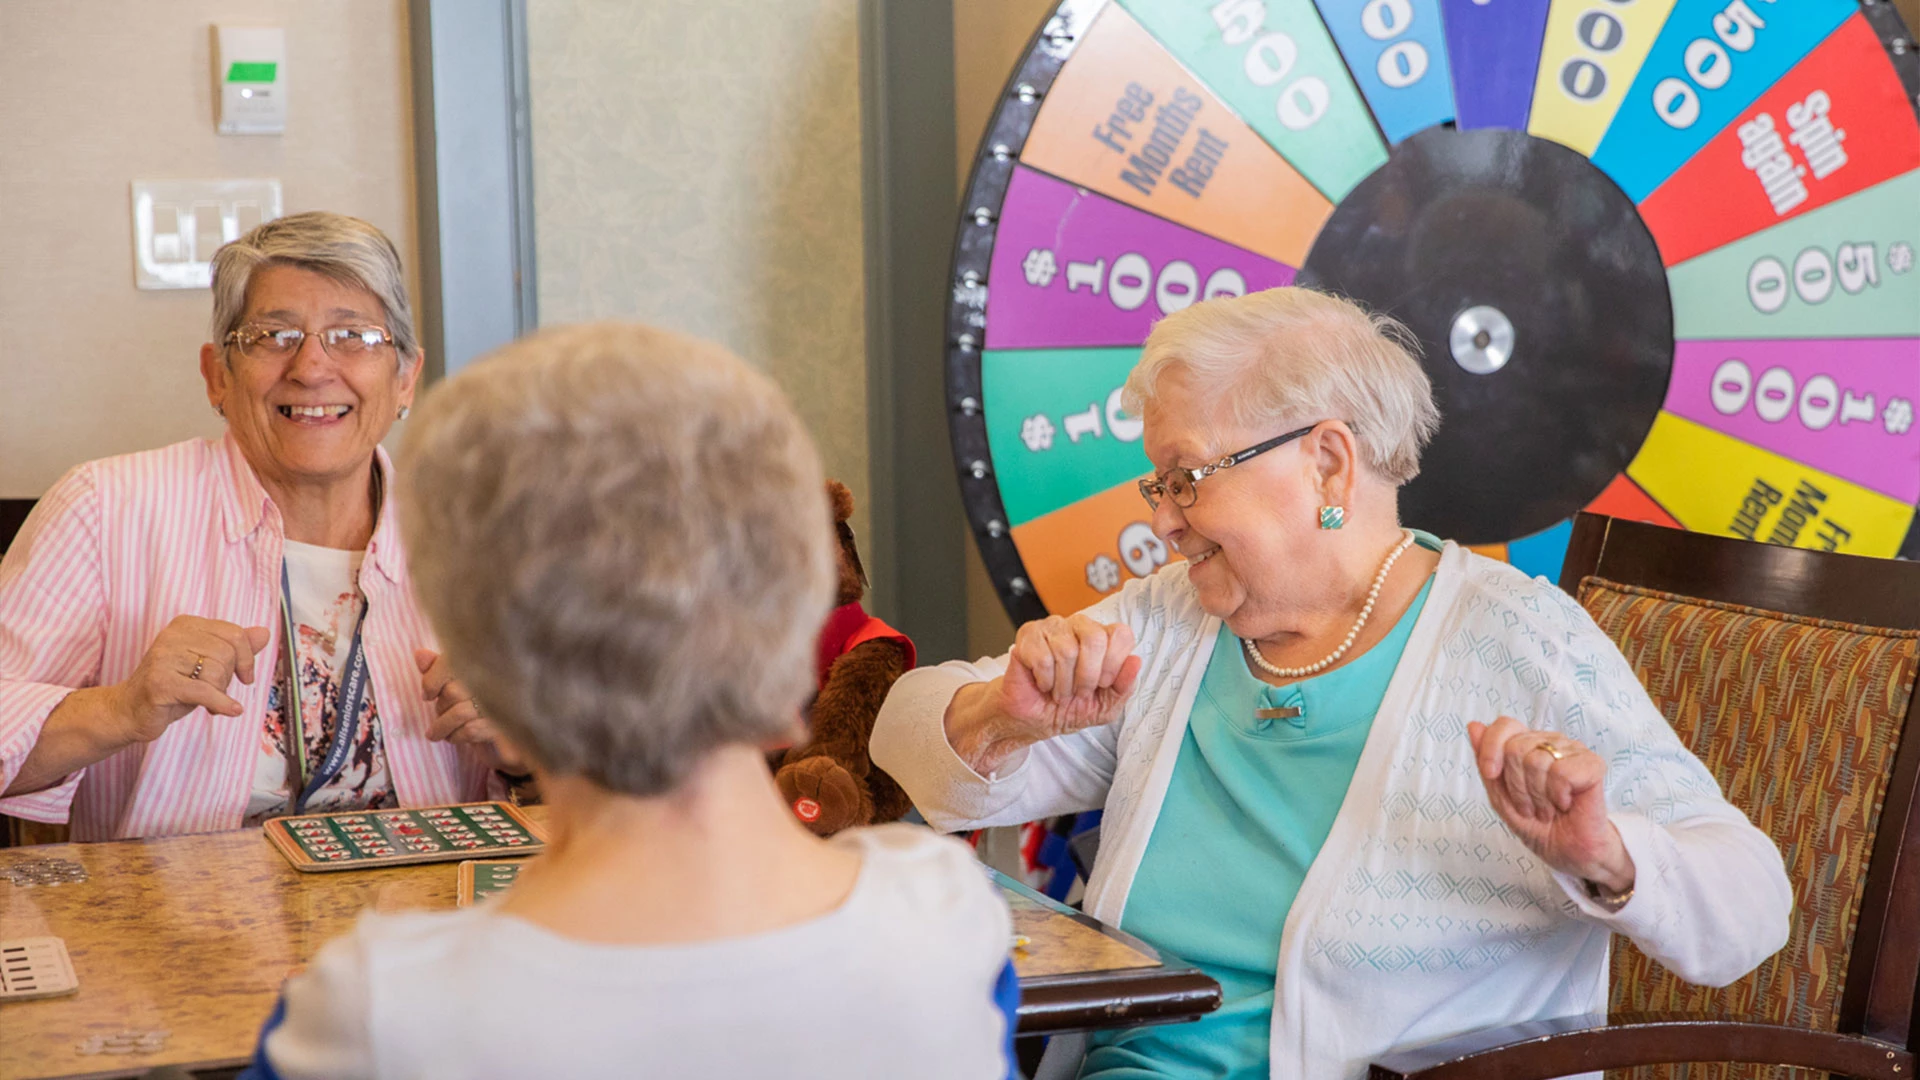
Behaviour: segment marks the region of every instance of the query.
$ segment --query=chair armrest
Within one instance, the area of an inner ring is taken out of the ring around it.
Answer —
[[[1733,1062],[1790,1065],[1855,1077],[1914,1080],[1915,1054],[1903,1047],[1856,1035],[1806,1030],[1767,1024],[1678,1015],[1623,1016],[1612,1020],[1599,1013],[1490,1028],[1425,1046],[1387,1054],[1370,1066],[1369,1080],[1544,1080],[1607,1069],[1680,1062]]]

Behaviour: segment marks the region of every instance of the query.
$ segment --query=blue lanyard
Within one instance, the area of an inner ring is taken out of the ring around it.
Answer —
[[[364,654],[362,637],[371,604],[364,607],[355,628],[338,691],[336,706],[336,728],[326,755],[302,789],[292,808],[292,813],[304,813],[307,801],[320,789],[339,775],[351,750],[367,705],[368,665]],[[288,662],[288,705],[293,721],[291,736],[298,774],[305,773],[306,751],[306,732],[302,714],[296,627],[293,619],[289,571],[283,558],[282,570],[283,614]]]

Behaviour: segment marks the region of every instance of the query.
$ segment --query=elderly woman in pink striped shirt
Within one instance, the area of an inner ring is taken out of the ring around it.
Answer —
[[[464,689],[449,677],[412,592],[389,497],[391,465],[379,444],[413,399],[422,364],[397,252],[373,225],[337,214],[312,211],[268,222],[220,249],[213,263],[213,341],[201,347],[200,367],[211,405],[226,420],[226,435],[78,465],[47,493],[0,564],[0,812],[42,822],[71,821],[76,840],[145,836],[235,828],[277,813],[443,803],[482,796],[491,768],[514,768]]]

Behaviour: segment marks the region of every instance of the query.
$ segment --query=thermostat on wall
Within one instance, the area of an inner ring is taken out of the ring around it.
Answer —
[[[284,134],[287,100],[284,29],[215,26],[213,55],[216,86],[217,133],[222,134]]]

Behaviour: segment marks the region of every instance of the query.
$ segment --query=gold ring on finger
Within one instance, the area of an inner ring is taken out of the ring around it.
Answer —
[[[1565,756],[1563,749],[1557,744],[1550,742],[1543,742],[1535,745],[1531,750],[1544,751],[1557,761],[1562,760]]]
[[[207,659],[205,656],[196,655],[196,661],[189,675],[189,679],[198,680],[204,670]]]

